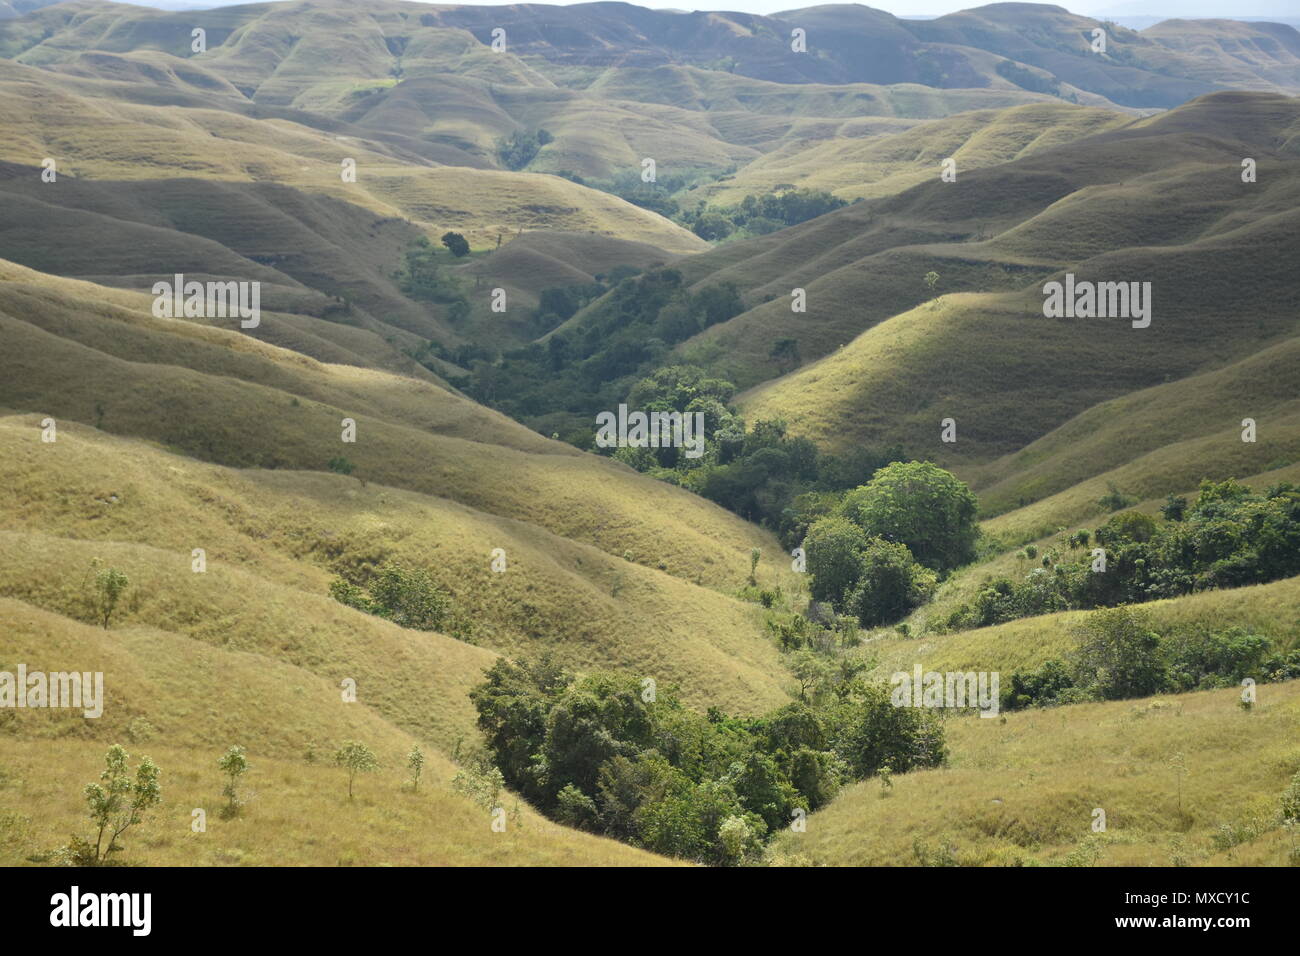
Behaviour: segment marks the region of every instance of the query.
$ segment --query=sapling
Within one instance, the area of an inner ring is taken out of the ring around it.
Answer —
[[[348,771],[348,792],[349,800],[353,799],[353,786],[356,774],[366,772],[375,772],[378,768],[378,761],[374,753],[363,744],[355,741],[346,741],[335,754],[335,763]]]
[[[106,767],[100,776],[101,783],[89,783],[84,790],[90,817],[98,827],[93,852],[94,863],[100,863],[107,859],[109,853],[122,850],[118,840],[127,829],[141,822],[144,813],[159,803],[161,791],[158,781],[160,770],[148,756],[142,758],[133,781],[128,768],[129,755],[122,746],[114,744],[107,752],[105,759]],[[104,840],[106,833],[109,839],[105,847]]]
[[[99,571],[95,578],[95,584],[98,595],[98,611],[103,628],[108,629],[111,617],[123,593],[129,585],[129,577],[115,568],[110,567]]]
[[[250,765],[247,760],[245,747],[240,746],[231,746],[227,752],[218,760],[218,767],[229,778],[223,790],[223,795],[227,797],[229,801],[226,808],[227,815],[237,814],[240,803],[237,793],[237,783],[239,778],[248,771]]]
[[[407,766],[411,779],[413,791],[417,791],[422,774],[425,762],[425,758],[421,750],[418,745],[414,745],[407,758]]]

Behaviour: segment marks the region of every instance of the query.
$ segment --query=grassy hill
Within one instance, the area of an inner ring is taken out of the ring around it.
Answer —
[[[0,407],[36,409],[60,419],[76,447],[77,421],[219,464],[264,470],[211,473],[256,484],[234,497],[268,498],[268,512],[282,516],[260,531],[222,532],[230,552],[252,560],[246,541],[267,535],[296,558],[310,553],[321,564],[305,581],[324,603],[330,573],[399,558],[429,566],[480,623],[484,646],[520,652],[544,639],[568,660],[631,664],[657,661],[684,685],[700,682],[699,701],[730,683],[730,702],[755,707],[784,698],[783,669],[754,608],[727,595],[744,584],[750,547],[779,555],[774,539],[695,496],[549,440],[437,387],[375,371],[319,363],[237,333],[143,314],[144,297],[113,293],[136,309],[91,301],[98,288],[69,280],[49,280],[11,265],[0,286],[0,317],[11,337]],[[160,509],[142,523],[153,531],[128,540],[187,553],[185,529],[207,524],[202,508],[144,488],[131,496],[135,508]],[[304,523],[298,500],[323,496],[322,509],[337,516]],[[487,562],[494,548],[503,547],[517,573],[491,574]],[[57,385],[35,372],[47,360],[76,373]],[[27,468],[53,467],[59,459],[30,454],[49,447],[37,442],[22,456]],[[10,443],[22,448],[37,420],[30,415],[10,430]],[[326,462],[341,455],[356,465],[355,477],[327,474]],[[96,457],[90,450],[66,463],[65,483]],[[358,441],[351,446],[339,441],[344,417],[357,421]],[[693,666],[694,650],[708,646],[721,655],[706,667]],[[779,561],[764,575],[773,583],[794,584]],[[163,458],[146,471],[165,476],[182,463]],[[38,501],[43,480],[30,474],[23,484]],[[132,397],[145,392],[156,397],[147,406]],[[305,580],[296,572],[286,580],[301,589]],[[92,555],[69,555],[66,561],[85,563]],[[165,454],[139,447],[134,455]]]
[[[1057,612],[964,631],[949,616],[996,578],[1023,578],[1027,546],[1078,551],[1068,533],[1104,523],[1116,497],[1149,514],[1210,476],[1263,487],[1300,477],[1300,296],[1294,262],[1300,219],[1300,34],[1279,24],[1170,20],[1138,33],[1109,24],[1106,53],[1088,47],[1097,21],[1051,6],[1000,3],[921,22],[854,5],[816,7],[773,15],[649,10],[619,3],[469,7],[307,0],[169,13],[94,0],[0,3],[0,568],[0,668],[104,671],[108,694],[102,720],[58,710],[0,711],[0,864],[44,864],[86,822],[82,793],[114,741],[162,765],[165,803],[128,841],[125,862],[180,865],[662,865],[673,861],[550,822],[511,793],[483,796],[479,712],[469,694],[500,661],[548,654],[572,673],[622,672],[562,690],[529,670],[496,669],[494,754],[511,784],[556,818],[705,861],[758,861],[763,834],[784,828],[787,789],[818,807],[805,833],[779,833],[766,862],[829,864],[1288,863],[1294,855],[1273,808],[1300,763],[1296,682],[1265,684],[1249,712],[1230,690],[944,719],[949,764],[835,790],[843,773],[871,777],[872,700],[852,668],[1019,671],[1073,653],[1085,611]],[[897,454],[950,467],[978,495],[984,540],[902,627],[820,629],[788,550],[813,514]],[[670,472],[672,455],[601,457],[567,444],[646,373],[687,363],[742,390],[691,375],[637,387],[676,408],[696,397],[718,425],[701,470]],[[1282,652],[1300,645],[1300,577],[1146,603],[1155,630],[1244,628]],[[173,276],[261,283],[262,320],[155,317],[151,285]],[[1042,286],[1064,278],[1151,283],[1151,321],[1045,318]],[[449,604],[419,630],[336,599],[394,565],[424,572]],[[697,237],[700,211],[780,195],[813,210],[767,212],[722,242]],[[235,743],[250,749],[244,814],[222,816],[218,755]],[[350,800],[332,753],[347,739],[365,741],[381,761]],[[95,575],[106,567],[127,576],[123,597],[102,627]],[[627,695],[646,676],[671,693],[652,715]],[[430,760],[419,791],[403,786],[405,755],[418,743]],[[567,726],[589,751],[560,758]],[[442,250],[444,232],[462,233],[470,252]],[[1090,836],[1093,807],[1107,810],[1108,831]],[[190,830],[192,808],[208,809],[208,833]],[[492,805],[509,811],[505,834],[490,829]],[[640,181],[643,159],[656,160],[658,182]]]
[[[73,834],[88,834],[81,785],[98,777],[107,745],[121,742],[135,757],[148,753],[162,769],[163,805],[124,840],[126,861],[164,865],[637,865],[669,863],[652,855],[550,823],[522,805],[503,833],[493,832],[488,811],[451,786],[457,767],[438,751],[429,752],[422,787],[414,793],[404,778],[405,755],[423,735],[402,731],[367,699],[375,686],[360,682],[358,702],[342,704],[336,682],[241,647],[212,645],[163,629],[135,625],[107,631],[1,597],[0,614],[7,636],[1,666],[11,670],[20,659],[32,670],[61,671],[74,659],[78,668],[104,673],[106,702],[103,720],[88,721],[65,711],[6,712],[5,746],[0,768],[0,862],[9,867],[44,861]],[[224,819],[218,756],[234,744],[247,745],[251,767],[241,787],[246,806],[238,818]],[[381,760],[378,773],[362,776],[349,802],[344,771],[330,765],[333,749],[349,738],[364,741]],[[207,832],[192,831],[194,807],[207,811]],[[506,795],[502,804],[509,812],[519,805]]]
[[[225,100],[177,105],[138,104],[119,98],[117,85],[68,80],[53,73],[0,60],[0,130],[4,133],[0,160],[32,166],[54,157],[62,174],[85,179],[159,180],[179,177],[278,183],[359,205],[384,218],[404,218],[435,238],[448,230],[460,231],[478,248],[521,229],[552,228],[595,232],[657,245],[678,253],[706,248],[701,240],[652,212],[562,178],[463,165],[447,166],[369,137],[363,128],[341,125],[326,131],[307,124],[312,118],[291,113],[265,117],[246,115]],[[356,161],[356,182],[343,182],[340,166],[345,158]]]
[[[1044,103],[997,110],[972,110],[910,128],[896,135],[849,137],[811,143],[795,139],[749,164],[732,178],[703,189],[711,204],[730,205],[750,194],[761,194],[781,183],[830,192],[844,199],[871,198],[893,195],[933,178],[943,159],[952,158],[961,172],[1010,161],[1093,134],[1120,127],[1132,121],[1132,116],[1109,110],[1080,108],[1060,103]]]
[[[195,322],[153,319],[141,294],[42,275],[6,262],[0,284],[0,316],[9,338],[0,408],[45,409],[59,418],[57,442],[39,441],[40,411],[0,418],[3,469],[10,488],[0,520],[0,616],[9,635],[0,668],[62,668],[65,660],[107,674],[109,715],[98,725],[55,711],[6,720],[1,792],[6,863],[42,862],[81,825],[80,785],[94,776],[110,741],[152,754],[164,769],[165,807],[128,844],[127,859],[196,863],[601,865],[666,861],[546,822],[512,797],[501,798],[512,817],[505,835],[492,832],[486,810],[449,785],[458,770],[448,756],[477,738],[467,693],[496,655],[550,651],[577,669],[607,665],[652,675],[699,708],[720,703],[740,713],[786,702],[791,681],[756,607],[729,595],[747,573],[749,547],[781,553],[769,537],[700,499],[536,436],[433,385],[363,369],[328,364]],[[449,592],[476,645],[441,634],[408,630],[340,604],[327,594],[331,579],[387,560],[425,566]],[[364,480],[328,473],[309,453],[305,471],[264,457],[311,435],[294,417],[312,410],[330,415],[319,453],[352,455]],[[240,820],[219,819],[218,752],[240,741],[249,746],[251,801]],[[88,625],[87,571],[114,566],[132,581],[110,631]],[[347,802],[342,772],[324,764],[343,739],[362,739],[380,755],[381,774],[361,779],[357,801]],[[421,795],[400,791],[404,754],[416,740],[432,750]],[[322,402],[332,390],[334,401],[357,406],[362,440],[353,448],[338,444],[337,411]],[[392,433],[372,454],[393,464],[393,484],[366,473],[366,433]],[[194,805],[212,809],[206,843],[187,829]],[[314,808],[332,820],[326,830],[287,822]],[[794,585],[779,563],[759,569],[764,583]],[[337,695],[344,677],[357,681],[359,703],[344,706]],[[487,566],[493,548],[504,548],[509,569],[496,575]],[[32,373],[49,361],[69,374],[58,383]],[[201,404],[228,423],[197,424],[191,412]],[[189,565],[193,547],[205,548],[208,567],[199,575]],[[500,493],[506,482],[518,490],[515,514]]]
[[[1284,253],[1298,226],[1289,212],[1293,157],[1285,143],[1296,122],[1294,101],[1252,94],[1218,94],[1155,119],[969,174],[951,185],[935,181],[886,199],[864,202],[789,230],[690,261],[695,280],[765,276],[752,297],[779,296],[707,331],[679,351],[713,359],[712,367],[745,383],[772,370],[762,345],[784,335],[796,336],[803,357],[826,356],[740,397],[750,417],[785,417],[795,430],[831,447],[896,440],[913,453],[968,466],[1013,453],[1103,401],[1250,360],[1221,379],[1242,389],[1233,400],[1290,415],[1278,402],[1294,380],[1285,357],[1296,328],[1288,306],[1296,294]],[[1146,330],[1113,320],[1043,319],[1041,284],[1068,271],[1085,278],[1151,281],[1156,312]],[[1217,426],[1196,412],[1178,419],[1180,440],[1226,429],[1249,415],[1234,408]],[[1178,164],[1161,170],[1140,143],[1149,136],[1181,142]],[[995,510],[1017,503],[1037,488],[1027,471],[993,500]],[[1254,154],[1276,174],[1251,185],[1240,182],[1238,156]],[[1289,455],[1283,426],[1252,473]],[[789,312],[789,289],[807,285],[808,314]],[[939,420],[951,416],[959,423],[956,444],[940,443]],[[1175,438],[1169,416],[1146,427],[1145,449],[1157,434]],[[933,303],[920,277],[931,269],[940,275]],[[1043,458],[1036,450],[1015,460],[1020,470]],[[1125,432],[1120,458],[1132,451],[1131,426]],[[1047,492],[1087,478],[1077,471]]]
[[[1197,866],[1287,865],[1293,845],[1277,822],[1280,795],[1300,766],[1295,734],[1300,725],[1300,686],[1293,682],[1262,687],[1259,701],[1249,713],[1238,708],[1239,691],[1227,690],[1012,713],[998,719],[956,718],[945,721],[952,756],[948,767],[898,776],[888,791],[875,780],[854,785],[825,809],[809,816],[805,833],[782,832],[772,847],[776,861],[830,866],[1007,865]],[[1092,833],[1095,808],[1105,811],[1106,831]],[[1181,755],[1182,773],[1169,764]]]

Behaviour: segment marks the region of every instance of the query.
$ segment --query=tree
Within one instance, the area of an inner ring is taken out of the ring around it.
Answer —
[[[797,338],[780,338],[775,341],[769,352],[769,358],[776,362],[778,366],[783,373],[787,372],[799,365],[800,357]]]
[[[120,851],[119,839],[128,828],[141,822],[144,813],[160,801],[161,791],[158,781],[160,770],[148,756],[141,759],[133,782],[128,768],[129,754],[119,745],[112,745],[107,752],[105,759],[106,767],[99,777],[102,783],[89,783],[84,790],[90,817],[98,828],[93,854],[93,862],[98,863],[106,859],[109,853]],[[106,832],[108,836],[107,846],[103,845]]]
[[[1164,518],[1170,521],[1182,521],[1186,512],[1188,503],[1187,498],[1168,493],[1165,504],[1161,507],[1161,512]]]
[[[425,759],[421,750],[418,745],[414,745],[407,758],[407,767],[411,778],[413,791],[417,791],[425,763]]]
[[[98,612],[104,629],[108,629],[111,617],[123,593],[129,585],[129,579],[126,574],[110,566],[98,572],[95,580],[98,597]]]
[[[799,700],[806,703],[814,702],[820,694],[820,690],[830,681],[832,673],[832,663],[807,648],[803,648],[795,652],[790,661],[790,668],[799,685]]]
[[[893,462],[878,471],[869,483],[847,493],[840,511],[868,536],[905,544],[919,563],[942,573],[973,560],[978,530],[975,521],[978,504],[976,497],[965,484],[949,472],[930,462]]]
[[[343,579],[337,579],[330,585],[330,593],[336,600],[360,610],[386,618],[401,626],[421,630],[437,630],[442,627],[451,610],[451,598],[426,570],[389,562],[377,571],[365,589]]]
[[[556,803],[556,819],[565,825],[579,829],[589,830],[593,828],[597,820],[597,808],[594,800],[572,784],[568,784],[558,793]]]
[[[1093,686],[1103,699],[1116,699],[1146,696],[1159,692],[1165,684],[1165,666],[1161,656],[1160,639],[1152,629],[1149,616],[1122,606],[1095,611],[1089,615],[1079,629],[1081,641],[1075,653],[1076,683],[1082,686]]]
[[[807,571],[812,575],[811,593],[814,600],[827,601],[842,605],[844,598],[856,584],[861,572],[861,554],[867,544],[868,538],[861,528],[846,518],[833,516],[817,520],[810,526],[804,542]]]
[[[467,241],[463,235],[459,233],[449,231],[442,235],[441,242],[453,255],[458,258],[463,257],[470,252],[470,247]]]
[[[914,769],[939,766],[947,759],[942,723],[934,709],[922,707],[895,707],[888,686],[872,684],[863,689],[859,697],[844,704],[837,717],[834,750],[846,763],[853,779],[865,779],[877,773],[883,765],[890,767],[892,773],[905,773]]]
[[[231,815],[235,814],[238,810],[239,802],[236,789],[238,780],[249,768],[245,748],[241,746],[231,746],[227,752],[218,761],[218,765],[222,772],[227,775],[228,781],[222,793],[228,798],[226,812]]]
[[[930,294],[933,295],[940,277],[938,273],[932,270],[926,273],[924,277],[924,281]]]
[[[726,865],[739,865],[762,849],[761,835],[744,816],[734,815],[726,818],[719,827],[718,839]]]
[[[347,741],[335,754],[335,764],[342,767],[348,772],[348,793],[349,799],[353,799],[353,784],[357,773],[372,772],[378,770],[378,761],[374,753],[365,745],[355,741]]]
[[[860,579],[845,601],[847,611],[853,615],[865,626],[872,627],[896,622],[930,598],[937,583],[935,573],[917,564],[906,545],[872,538],[859,557]]]
[[[698,217],[694,223],[693,230],[697,236],[705,240],[714,241],[723,239],[730,235],[733,227],[729,220],[714,212],[708,212]]]

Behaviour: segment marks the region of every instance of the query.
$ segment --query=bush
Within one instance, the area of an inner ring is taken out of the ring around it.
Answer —
[[[372,577],[366,590],[343,579],[336,579],[330,586],[330,595],[340,602],[369,613],[386,618],[401,626],[421,630],[441,630],[448,619],[451,603],[450,597],[424,569],[408,567],[390,562],[381,567]]]
[[[930,598],[937,584],[935,573],[917,564],[907,546],[873,538],[861,552],[858,562],[860,577],[846,601],[846,610],[864,626],[871,627],[896,622]]]
[[[440,242],[456,257],[459,258],[469,254],[470,250],[470,246],[465,238],[462,234],[450,231],[442,235]]]
[[[1111,699],[1146,696],[1159,692],[1165,685],[1165,667],[1160,648],[1160,639],[1153,629],[1148,614],[1125,607],[1099,610],[1088,616],[1079,628],[1080,644],[1075,653],[1075,667],[1078,683],[1095,687],[1100,698]]]

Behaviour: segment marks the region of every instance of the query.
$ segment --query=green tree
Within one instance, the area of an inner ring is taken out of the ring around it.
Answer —
[[[122,596],[130,582],[126,574],[115,568],[110,567],[99,571],[95,578],[98,612],[103,628],[108,629],[111,618]]]
[[[364,744],[354,741],[346,741],[335,754],[335,764],[344,768],[348,774],[348,793],[349,799],[353,799],[353,784],[358,773],[375,772],[379,767],[376,755]]]
[[[693,230],[697,236],[706,240],[713,241],[724,239],[732,232],[733,227],[730,221],[723,216],[713,212],[708,212],[698,217],[694,223]]]
[[[129,754],[119,745],[112,745],[107,752],[105,759],[106,767],[100,776],[101,783],[90,783],[83,789],[90,817],[97,827],[96,841],[93,850],[93,862],[98,863],[107,859],[108,854],[122,850],[118,840],[128,828],[141,822],[145,813],[160,802],[161,794],[159,783],[160,770],[147,755],[141,759],[133,781],[128,768]],[[104,838],[107,833],[109,842],[104,846]]]
[[[228,778],[222,794],[227,797],[228,801],[226,812],[231,815],[236,813],[240,804],[237,793],[237,784],[240,777],[248,771],[250,766],[247,760],[245,747],[240,746],[231,746],[227,752],[218,760],[218,767]]]
[[[871,537],[878,537],[906,545],[918,562],[941,573],[973,560],[978,532],[975,520],[978,506],[977,499],[965,484],[949,472],[930,462],[892,462],[877,471],[870,482],[847,493],[840,512]]]
[[[1099,610],[1090,614],[1079,628],[1080,643],[1074,654],[1077,685],[1094,688],[1103,699],[1116,699],[1146,696],[1161,691],[1166,679],[1159,638],[1152,628],[1148,614],[1122,606]]]
[[[859,555],[860,579],[846,599],[844,608],[865,626],[873,627],[898,621],[931,597],[937,584],[935,573],[917,563],[906,545],[873,537]]]
[[[865,779],[876,774],[882,766],[889,766],[892,773],[904,773],[917,769],[942,765],[947,756],[942,724],[934,710],[922,707],[895,707],[889,689],[883,685],[868,685],[855,697],[842,703],[836,715],[835,751],[845,763],[853,779]]]
[[[806,648],[795,651],[790,660],[790,668],[799,684],[799,700],[806,703],[814,702],[830,681],[832,673],[832,662]]]
[[[426,570],[388,562],[375,573],[365,589],[340,578],[330,584],[330,594],[339,602],[388,619],[404,627],[422,630],[439,630],[446,622],[451,611],[451,598]]]
[[[460,233],[448,231],[441,238],[441,242],[455,257],[459,258],[468,255],[470,251],[470,247],[464,236]]]
[[[724,819],[718,830],[718,838],[725,864],[732,866],[739,865],[758,855],[762,848],[761,835],[744,816],[734,815]]]
[[[843,517],[832,516],[817,520],[810,526],[803,545],[805,553],[807,571],[812,575],[811,594],[815,600],[830,601],[842,606],[844,599],[856,584],[861,573],[861,555],[867,544],[869,538],[855,523]]]
[[[425,758],[418,744],[413,746],[407,757],[407,767],[412,783],[413,791],[417,791],[425,764]]]
[[[568,784],[558,793],[556,803],[556,817],[559,822],[575,828],[589,830],[593,828],[597,819],[597,808],[594,800],[572,784]]]

